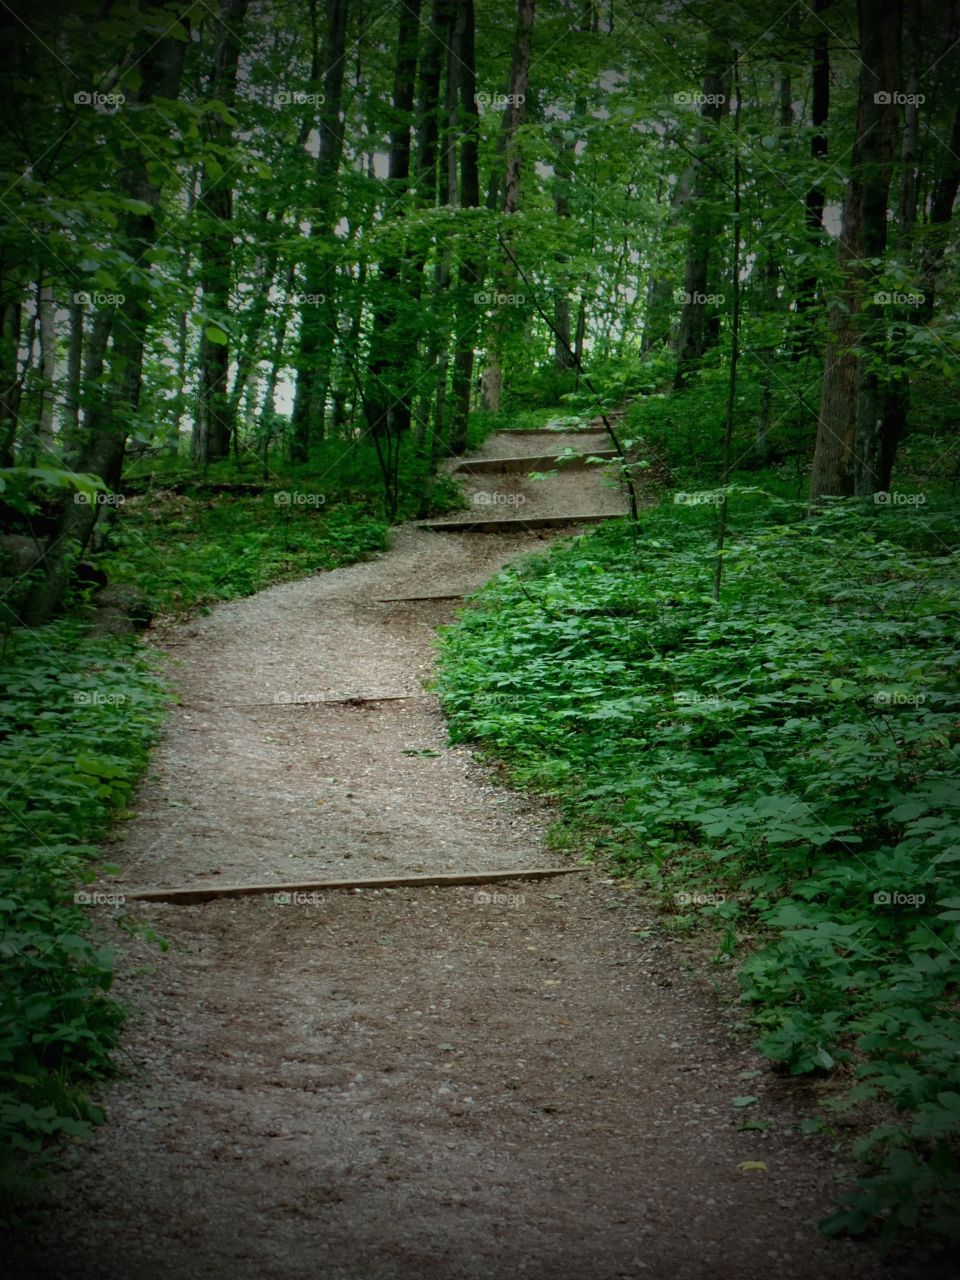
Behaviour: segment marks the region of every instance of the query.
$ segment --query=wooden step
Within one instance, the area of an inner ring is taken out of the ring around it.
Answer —
[[[586,425],[579,427],[565,427],[521,428],[505,428],[494,433],[496,435],[521,436],[540,435],[548,438],[552,435],[567,435],[594,434],[606,431],[601,422],[599,427]]]
[[[512,473],[549,469],[560,463],[561,454],[544,454],[524,457],[483,458],[461,462],[454,469],[454,473],[467,474]],[[611,460],[618,456],[614,449],[596,450],[587,449],[583,457],[562,462],[562,469],[567,470],[579,470],[591,465],[587,463],[586,456],[598,457]]]
[[[163,902],[182,905],[194,905],[224,898],[305,893],[408,887],[447,887],[490,884],[514,880],[539,880],[556,876],[585,873],[585,867],[565,867],[561,868],[524,868],[500,871],[401,875],[352,879],[317,880],[309,879],[282,883],[195,885],[162,889],[157,888],[128,891],[118,886],[126,902]]]
[[[421,522],[418,527],[439,532],[506,533],[548,528],[566,528],[624,518],[627,512],[618,513],[594,513],[558,516],[539,516],[532,514],[526,517],[480,518],[466,518],[451,520]]]

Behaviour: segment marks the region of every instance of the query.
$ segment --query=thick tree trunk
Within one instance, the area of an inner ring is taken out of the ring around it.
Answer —
[[[861,69],[859,77],[857,122],[850,177],[844,201],[838,256],[842,280],[839,297],[829,315],[830,332],[825,353],[818,428],[810,489],[811,499],[871,492],[876,488],[880,438],[877,431],[877,378],[868,368],[871,332],[883,323],[882,310],[866,297],[876,272],[868,260],[881,258],[886,247],[887,207],[899,120],[891,96],[899,83],[901,0],[858,0]],[[857,345],[866,346],[866,354],[858,359]]]

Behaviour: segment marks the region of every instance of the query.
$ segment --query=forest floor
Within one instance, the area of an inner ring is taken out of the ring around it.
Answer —
[[[884,1265],[870,1246],[821,1238],[815,1222],[832,1207],[843,1168],[823,1137],[799,1135],[801,1086],[781,1081],[733,1030],[705,974],[690,967],[621,884],[592,869],[582,874],[495,886],[329,892],[315,902],[281,904],[266,895],[191,906],[140,904],[130,908],[170,942],[165,955],[141,937],[119,936],[117,993],[132,1009],[125,1040],[128,1073],[101,1092],[109,1122],[68,1153],[41,1229],[0,1264],[10,1276],[72,1280],[273,1280],[481,1280],[520,1275],[532,1280],[835,1278],[946,1276],[924,1255]],[[262,592],[163,634],[180,699],[111,859],[123,868],[113,889],[562,865],[545,845],[552,814],[543,802],[507,789],[464,748],[447,746],[443,716],[429,692],[435,629],[454,616],[457,599],[394,599],[468,595],[505,563],[546,544],[539,534],[446,534],[405,526],[383,557]],[[582,470],[537,484],[519,476],[474,476],[467,488],[525,497],[501,514],[611,509],[598,473]],[[490,442],[488,457],[515,451],[503,437]],[[741,1129],[745,1115],[763,1117],[767,1129]],[[335,702],[380,695],[410,695],[393,701]],[[745,1094],[758,1099],[746,1112],[733,1104]]]

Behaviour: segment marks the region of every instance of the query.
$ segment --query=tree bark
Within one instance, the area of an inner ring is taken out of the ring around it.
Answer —
[[[365,396],[366,421],[369,431],[376,437],[401,436],[410,425],[410,401],[403,384],[410,366],[409,334],[401,316],[410,298],[402,298],[402,259],[396,255],[382,256],[376,278],[380,300],[374,317],[374,331],[377,335],[376,353],[369,363]],[[388,161],[386,220],[404,216],[404,201],[410,178],[411,154],[411,121],[414,102],[419,40],[420,0],[401,0],[393,92],[393,114]],[[427,181],[426,169],[435,181],[435,102],[430,103],[421,122],[422,128],[416,178],[418,185]],[[439,92],[440,64],[437,58],[435,77],[425,58],[422,73],[426,94]],[[433,130],[433,146],[424,140],[424,133]],[[431,45],[440,45],[431,31]]]
[[[698,159],[694,161],[694,179],[691,207],[690,227],[685,260],[683,295],[677,341],[677,365],[674,382],[674,389],[680,389],[707,348],[709,340],[709,311],[703,299],[707,296],[712,252],[719,228],[717,213],[713,203],[716,197],[717,182],[714,164],[706,157],[716,139],[717,130],[729,107],[729,49],[714,43],[703,79],[703,100],[700,113],[702,122],[698,137]]]
[[[334,247],[338,203],[337,180],[343,151],[344,125],[342,110],[349,0],[326,0],[326,38],[323,51],[323,103],[319,113],[320,140],[316,167],[315,203],[310,232],[310,251],[306,274],[306,301],[302,307],[296,385],[292,417],[291,458],[298,463],[307,461],[311,441],[323,439],[329,369],[336,329],[335,268],[323,255]]]
[[[222,317],[221,331],[226,335],[233,262],[233,192],[228,170],[217,160],[214,167],[205,164],[197,206],[201,228],[201,255],[200,278],[206,321],[201,334],[196,419],[191,446],[192,459],[201,464],[228,456],[232,429],[228,384],[230,357],[229,340],[215,340],[209,335]],[[219,27],[210,84],[210,98],[223,103],[228,112],[234,107],[241,35],[249,0],[221,0],[217,20]],[[214,110],[206,115],[205,134],[209,146],[221,148],[231,145],[231,126]]]
[[[874,491],[877,470],[879,438],[877,430],[877,375],[868,367],[872,336],[881,322],[882,309],[864,298],[877,271],[867,265],[870,259],[881,258],[886,246],[887,204],[894,160],[898,121],[892,96],[899,83],[902,0],[857,0],[861,67],[859,76],[857,121],[850,176],[844,200],[838,256],[841,276],[840,296],[830,309],[830,330],[825,353],[819,418],[810,489],[810,499]],[[858,357],[858,342],[867,353]]]
[[[97,474],[110,487],[115,488],[120,479],[127,434],[139,403],[144,346],[151,314],[150,289],[135,275],[124,281],[125,298],[113,329],[108,393],[84,424],[75,470]],[[27,625],[38,626],[49,620],[61,601],[69,580],[72,554],[87,545],[99,512],[97,505],[66,500],[61,508],[57,532],[41,563],[45,575],[28,597],[25,608]],[[129,89],[127,98],[146,108],[157,98],[175,99],[179,93],[186,43],[169,35],[156,36],[156,27],[168,31],[169,11],[162,0],[145,0],[141,7],[145,30],[140,35],[143,51],[137,63],[140,74],[139,89]],[[149,271],[149,252],[157,238],[156,216],[161,192],[154,184],[149,166],[152,157],[146,148],[132,150],[127,164],[117,176],[117,191],[146,211],[126,213],[120,225],[120,242],[143,276]]]
[[[473,328],[472,319],[475,309],[471,296],[482,279],[482,267],[476,256],[465,250],[461,257],[458,269],[457,286],[461,299],[455,340],[451,393],[452,407],[449,450],[457,457],[466,450],[474,359]],[[475,43],[475,17],[473,0],[461,0],[458,10],[457,24],[459,33],[459,96],[463,130],[460,148],[460,184],[459,197],[462,208],[474,208],[480,205],[479,166],[479,117],[476,98]]]
[[[517,23],[512,59],[508,103],[504,118],[503,142],[505,159],[503,194],[501,210],[506,215],[517,213],[520,202],[521,155],[516,136],[525,114],[525,103],[530,67],[532,32],[535,7],[534,0],[518,0]],[[482,377],[482,398],[485,409],[494,414],[500,412],[503,376],[502,363],[508,327],[506,313],[503,306],[496,304],[496,313],[492,321],[490,347],[487,364]],[[509,293],[516,277],[507,260],[500,264],[498,292]]]

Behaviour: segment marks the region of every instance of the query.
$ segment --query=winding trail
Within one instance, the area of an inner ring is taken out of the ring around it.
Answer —
[[[69,1154],[53,1193],[56,1210],[34,1243],[7,1257],[5,1275],[70,1280],[318,1280],[572,1280],[815,1277],[819,1280],[948,1275],[927,1258],[884,1267],[867,1246],[823,1241],[814,1223],[831,1205],[838,1167],[821,1138],[799,1137],[795,1098],[726,1027],[705,978],[689,971],[627,891],[594,873],[490,888],[401,889],[328,894],[322,901],[282,905],[265,896],[183,907],[140,903],[135,910],[171,943],[165,956],[142,939],[120,938],[118,994],[134,1007],[125,1042],[131,1072],[104,1093],[110,1122]],[[546,544],[536,532],[451,534],[404,526],[386,556],[225,604],[167,637],[180,697],[114,859],[124,887],[560,866],[544,844],[551,813],[543,803],[505,788],[463,748],[449,747],[437,701],[427,693],[436,627],[453,618],[458,601],[507,562]],[[536,485],[521,474],[471,476],[471,492],[511,494],[511,514],[616,511],[620,501],[593,471],[578,470]],[[543,440],[498,437],[483,456],[543,452]],[[731,1106],[743,1094],[759,1099],[746,1113]],[[739,1132],[745,1113],[768,1127]]]

